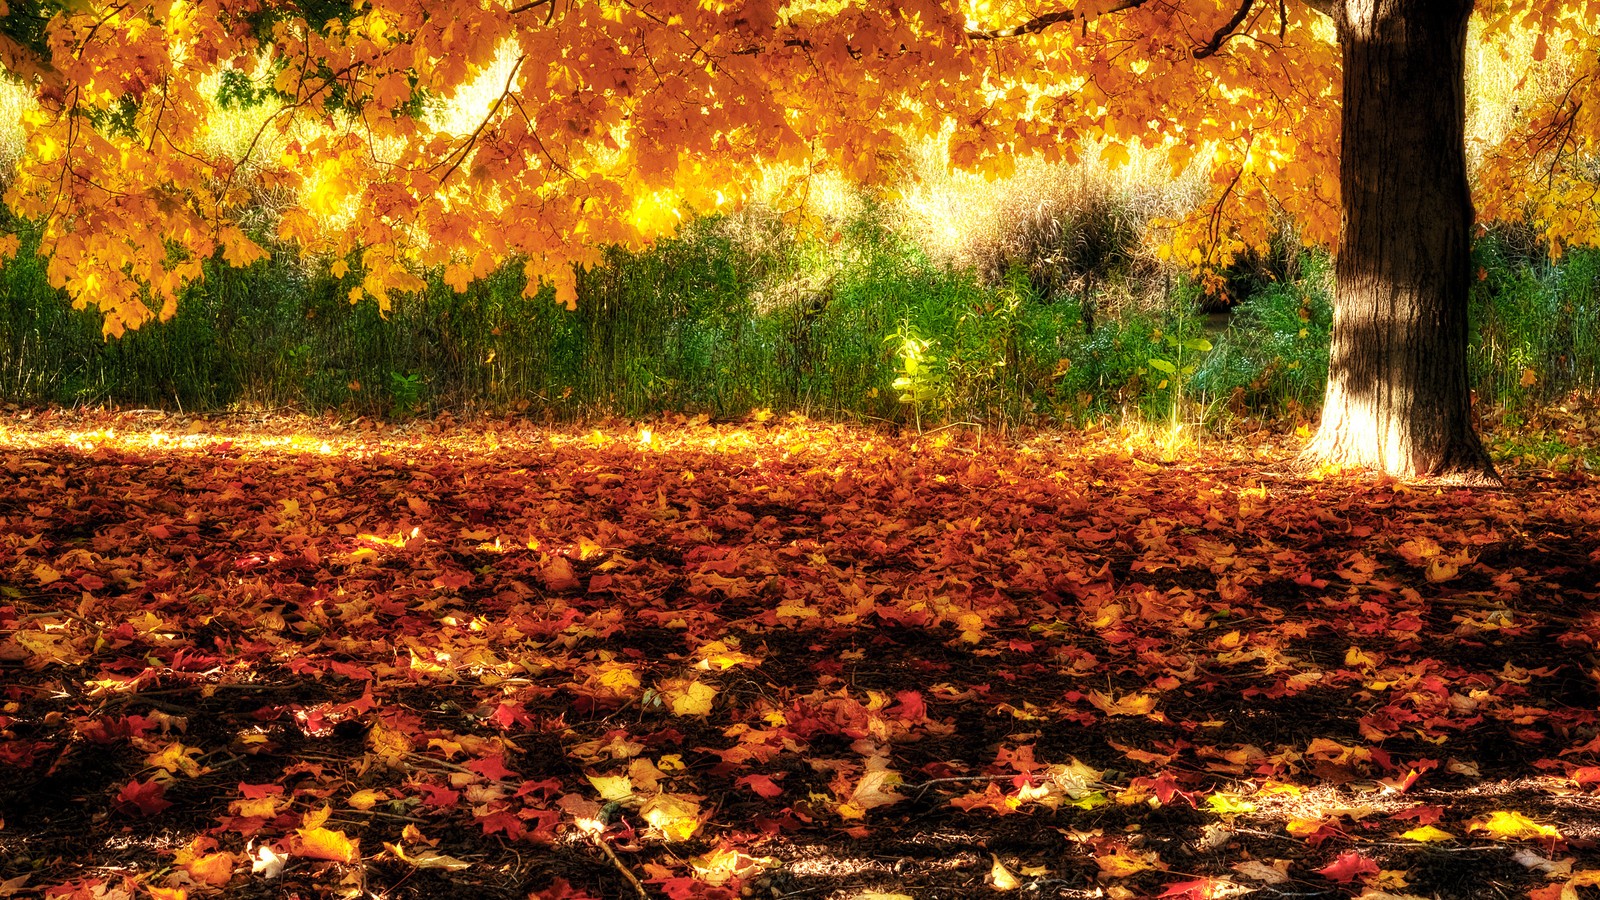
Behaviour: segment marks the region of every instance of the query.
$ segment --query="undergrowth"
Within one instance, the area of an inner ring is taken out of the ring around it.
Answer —
[[[1206,298],[1187,278],[1143,264],[1127,217],[1096,207],[1100,231],[1085,217],[1058,225],[1097,248],[1079,259],[1062,255],[1039,220],[1018,219],[1019,236],[991,244],[985,267],[956,264],[910,236],[893,209],[867,204],[847,218],[800,235],[769,214],[702,220],[644,253],[609,252],[603,265],[580,274],[578,308],[563,310],[546,290],[526,298],[520,267],[512,263],[459,294],[436,278],[387,313],[343,299],[363,273],[353,269],[342,279],[286,250],[241,271],[215,260],[172,318],[108,343],[92,310],[73,310],[48,283],[25,226],[23,250],[0,270],[0,398],[12,403],[140,406],[190,410],[291,407],[403,418],[448,409],[522,412],[552,420],[681,412],[731,418],[761,408],[833,418],[929,425],[963,421],[998,426],[1135,418],[1222,427],[1240,420],[1309,418],[1319,403],[1327,374],[1332,311],[1332,262],[1291,242],[1229,274],[1229,298]],[[1470,374],[1480,405],[1504,411],[1547,402],[1600,382],[1600,251],[1572,251],[1558,263],[1498,232],[1477,242]],[[906,372],[896,334],[925,342],[913,395],[895,384]],[[1169,373],[1167,358],[1186,340],[1189,355]],[[1047,268],[1029,252],[1053,254]]]

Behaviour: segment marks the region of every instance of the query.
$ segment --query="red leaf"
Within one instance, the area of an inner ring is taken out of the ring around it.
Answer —
[[[1378,864],[1355,851],[1347,851],[1330,864],[1315,871],[1328,879],[1341,883],[1347,883],[1355,880],[1364,875],[1376,875],[1379,871]]]
[[[894,695],[899,704],[888,711],[902,720],[909,722],[919,722],[926,719],[927,714],[923,695],[917,691],[902,691]]]
[[[782,788],[773,781],[769,776],[756,774],[740,777],[735,785],[749,787],[756,795],[769,800],[783,794]]]
[[[1434,805],[1420,805],[1394,813],[1393,818],[1397,819],[1414,821],[1421,825],[1431,825],[1439,822],[1444,812],[1443,807]]]
[[[535,900],[600,900],[593,895],[585,891],[573,887],[569,882],[562,878],[557,878],[548,888],[530,895]]]
[[[454,806],[460,799],[460,792],[445,787],[422,783],[414,785],[426,795],[423,799],[423,805],[432,808],[448,808]]]
[[[164,799],[165,786],[159,782],[151,780],[146,782],[132,781],[122,787],[114,802],[117,809],[126,815],[145,817],[152,816],[172,806],[171,802]]]
[[[498,755],[486,757],[467,764],[467,768],[491,780],[510,780],[518,778],[516,774],[504,766],[504,756]]]
[[[1215,890],[1221,885],[1215,880],[1203,878],[1171,884],[1158,896],[1162,898],[1184,898],[1184,900],[1206,900],[1216,895]]]
[[[516,839],[521,837],[525,830],[522,821],[509,812],[501,811],[477,819],[483,830],[483,835],[488,836],[497,833],[504,833],[509,839]]]

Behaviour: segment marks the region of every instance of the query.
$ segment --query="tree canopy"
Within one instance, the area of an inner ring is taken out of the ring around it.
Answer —
[[[1176,172],[1199,160],[1209,173],[1210,198],[1174,229],[1165,250],[1200,271],[1264,242],[1284,216],[1310,241],[1330,243],[1338,232],[1340,57],[1334,22],[1309,0],[1088,0],[1051,9],[997,0],[887,2],[652,0],[285,2],[27,0],[3,6],[0,62],[37,95],[25,118],[26,150],[5,195],[15,215],[40,224],[52,280],[79,304],[99,307],[109,335],[173,313],[183,288],[212,256],[247,265],[273,236],[364,276],[350,296],[386,306],[431,267],[459,290],[508,259],[524,259],[532,291],[548,278],[562,301],[573,302],[572,264],[593,263],[603,245],[639,246],[676,227],[683,215],[738,206],[760,185],[800,193],[810,173],[831,165],[859,183],[892,183],[908,141],[947,133],[952,165],[1003,173],[1021,153],[1069,158],[1086,147],[1115,164],[1136,144],[1166,152]],[[1526,106],[1493,147],[1479,148],[1478,206],[1488,217],[1531,220],[1551,243],[1597,242],[1595,151],[1600,115],[1582,101],[1600,73],[1600,3],[1512,0],[1480,9],[1481,53],[1508,52],[1522,34],[1534,36]]]

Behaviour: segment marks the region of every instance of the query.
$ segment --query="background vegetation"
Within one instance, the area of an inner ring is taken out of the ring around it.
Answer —
[[[1205,295],[1183,269],[1155,257],[1164,224],[1193,209],[1205,192],[1203,169],[1172,175],[1156,153],[1107,172],[1092,145],[1081,148],[1082,162],[1019,161],[1014,176],[996,181],[946,172],[941,139],[903,163],[897,189],[879,202],[818,176],[799,211],[785,198],[738,215],[699,220],[644,253],[608,252],[604,264],[581,274],[577,310],[562,309],[548,291],[526,299],[520,267],[512,263],[458,294],[434,273],[423,292],[399,299],[386,317],[370,302],[347,302],[363,275],[353,253],[343,278],[333,276],[335,259],[306,259],[287,246],[245,270],[213,260],[172,319],[107,343],[96,312],[73,310],[47,282],[28,223],[0,220],[0,231],[22,235],[22,251],[0,269],[0,399],[11,403],[217,409],[239,406],[328,410],[400,418],[446,409],[524,412],[549,419],[684,412],[741,418],[753,409],[930,426],[958,420],[996,426],[1136,419],[1222,428],[1257,419],[1305,420],[1316,411],[1325,384],[1331,319],[1331,263],[1323,253],[1303,248],[1290,221],[1271,245],[1228,268],[1225,294]],[[1572,249],[1556,262],[1527,228],[1489,231],[1477,241],[1471,374],[1481,411],[1513,415],[1595,387],[1600,378],[1600,251]],[[1507,84],[1523,76],[1511,57],[1479,53],[1473,60],[1469,149],[1493,146],[1517,116]],[[0,184],[20,153],[23,92],[0,83]],[[216,111],[218,135],[250,135],[263,109],[231,103]],[[258,234],[264,241],[274,220],[272,197],[262,196]],[[429,115],[469,113],[488,98],[467,99]]]

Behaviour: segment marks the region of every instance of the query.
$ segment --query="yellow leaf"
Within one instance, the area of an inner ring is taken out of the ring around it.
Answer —
[[[700,829],[700,810],[697,800],[686,795],[662,794],[652,798],[641,807],[641,816],[669,841],[686,841]]]
[[[147,888],[153,900],[187,900],[188,894],[184,888],[167,888],[152,886]]]
[[[359,857],[358,842],[353,841],[340,831],[319,827],[298,829],[296,853],[307,858],[328,860],[348,864],[353,862]]]
[[[447,871],[457,871],[470,868],[470,862],[453,857],[425,848],[408,853],[398,844],[384,842],[384,847],[398,859],[420,869],[443,869]]]
[[[385,791],[373,789],[365,789],[351,795],[346,801],[349,806],[358,810],[367,811],[375,805],[388,799],[388,795]]]
[[[768,857],[752,857],[728,847],[720,847],[688,860],[697,879],[712,885],[723,885],[734,878],[745,879],[757,874],[762,870],[780,865],[780,860]]]
[[[600,794],[602,798],[608,801],[618,801],[625,800],[633,795],[633,785],[628,775],[608,776],[586,775],[589,781]]]
[[[230,804],[229,809],[233,814],[242,818],[270,818],[276,814],[277,804],[277,798],[268,796],[256,799],[246,799],[234,801]]]
[[[147,757],[146,764],[163,770],[170,774],[180,774],[192,778],[209,771],[209,768],[200,765],[196,759],[203,751],[197,747],[186,747],[178,742],[174,742],[161,750]]]
[[[1561,837],[1560,832],[1553,826],[1539,824],[1517,812],[1505,811],[1495,811],[1487,816],[1470,822],[1467,830],[1477,833],[1485,833],[1498,840],[1510,840],[1557,839]]]
[[[641,683],[637,674],[631,667],[623,663],[607,662],[597,668],[596,679],[599,685],[610,691],[620,694],[627,694],[640,687]]]
[[[1252,812],[1257,809],[1256,804],[1232,794],[1217,793],[1207,797],[1207,805],[1215,812],[1221,815],[1234,815]]]
[[[1144,854],[1127,848],[1123,848],[1111,853],[1096,857],[1095,861],[1103,874],[1115,878],[1122,878],[1154,868],[1155,860],[1154,854]]]
[[[885,756],[873,756],[868,760],[866,770],[859,780],[843,799],[836,810],[843,818],[864,818],[866,811],[899,802],[905,798],[893,791],[903,782],[900,774],[889,768],[889,759]],[[841,788],[849,783],[836,781],[834,787],[836,793],[842,793]]]
[[[42,563],[33,569],[32,573],[41,585],[48,585],[60,580],[62,576],[59,572],[47,564]]]
[[[325,805],[315,810],[310,811],[305,814],[302,821],[302,829],[313,829],[318,828],[327,822],[331,815],[331,807]]]
[[[1145,715],[1151,712],[1156,704],[1156,698],[1148,695],[1138,694],[1131,694],[1118,698],[1113,698],[1107,692],[1091,691],[1088,696],[1089,702],[1109,716],[1126,716]]]
[[[1285,826],[1287,833],[1299,837],[1305,837],[1316,833],[1326,825],[1326,820],[1319,818],[1312,818],[1290,817]]]
[[[345,260],[341,259],[335,261],[331,267],[331,274],[338,279],[342,279],[349,273],[349,265]]]
[[[1409,830],[1401,834],[1400,838],[1420,842],[1440,842],[1454,839],[1454,835],[1430,825],[1426,825]]]
[[[1425,574],[1428,581],[1438,583],[1453,579],[1459,574],[1460,566],[1443,557],[1435,557],[1430,561]]]
[[[1014,874],[1007,869],[996,854],[991,854],[993,863],[989,876],[990,883],[995,890],[1002,891],[1011,891],[1017,889],[1021,884]]]
[[[693,681],[686,684],[680,683],[662,692],[667,699],[673,713],[679,716],[707,716],[711,713],[713,700],[718,692],[715,688],[702,682]]]

